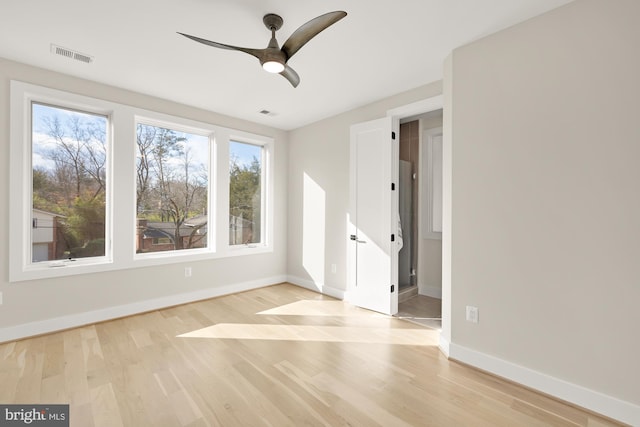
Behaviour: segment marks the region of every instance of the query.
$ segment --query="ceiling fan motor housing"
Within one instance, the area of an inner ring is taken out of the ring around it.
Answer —
[[[280,29],[282,27],[283,23],[283,19],[280,15],[269,13],[271,14],[268,14],[264,15],[263,20],[264,25],[270,30],[276,31]]]

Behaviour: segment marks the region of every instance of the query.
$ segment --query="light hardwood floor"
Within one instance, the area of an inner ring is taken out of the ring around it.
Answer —
[[[441,315],[441,301],[442,300],[422,295],[416,295],[398,304],[398,312],[395,317],[440,330],[442,326]]]
[[[437,348],[437,331],[406,321],[373,313],[289,284],[278,285],[0,345],[0,403],[70,403],[71,426],[383,426],[614,426],[613,422],[446,359]]]

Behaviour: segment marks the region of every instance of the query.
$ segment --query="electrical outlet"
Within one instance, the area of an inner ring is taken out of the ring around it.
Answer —
[[[185,278],[188,278],[192,276],[192,268],[190,267],[185,267],[184,272]]]
[[[472,323],[478,323],[479,321],[479,311],[477,307],[471,306],[466,306],[466,320]]]
[[[337,274],[337,265],[335,264],[331,264],[331,273],[335,274],[336,272]]]

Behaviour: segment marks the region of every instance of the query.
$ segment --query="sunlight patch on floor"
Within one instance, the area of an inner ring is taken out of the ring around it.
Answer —
[[[263,315],[287,315],[310,316],[328,316],[351,317],[382,318],[387,316],[382,314],[352,306],[342,301],[322,300],[301,300],[296,302],[284,305],[257,313]]]
[[[221,323],[180,335],[177,337],[188,338],[243,339],[250,340],[273,340],[321,342],[342,342],[355,343],[426,346],[437,345],[438,341],[437,335],[434,330],[422,329],[407,329],[375,328],[340,326],[279,325],[261,324],[237,324]]]

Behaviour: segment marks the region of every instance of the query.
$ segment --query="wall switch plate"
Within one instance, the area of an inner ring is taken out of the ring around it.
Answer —
[[[185,267],[184,272],[185,278],[188,278],[192,276],[192,268],[190,267]]]
[[[337,265],[335,264],[331,264],[331,273],[335,274],[337,271]]]
[[[0,293],[0,305],[4,304],[3,303],[3,296],[1,291]]]
[[[479,321],[479,311],[477,307],[471,306],[466,306],[466,320],[472,323],[478,323]]]

